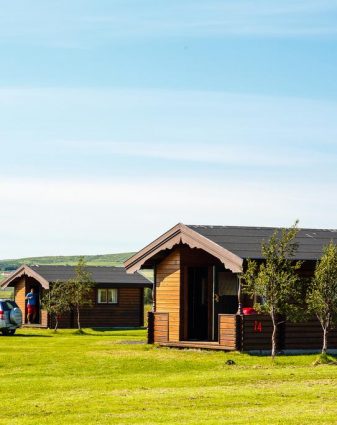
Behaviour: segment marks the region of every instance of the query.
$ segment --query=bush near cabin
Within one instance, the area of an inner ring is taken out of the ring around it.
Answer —
[[[322,356],[326,355],[328,347],[328,335],[330,330],[336,326],[337,322],[337,246],[332,242],[324,248],[322,257],[316,264],[315,274],[312,280],[310,289],[307,296],[307,302],[309,310],[317,316],[322,328]]]
[[[302,282],[297,272],[301,268],[302,262],[293,260],[298,247],[295,241],[298,231],[298,220],[290,229],[276,230],[270,239],[262,243],[261,250],[264,261],[260,263],[254,260],[248,260],[247,269],[243,275],[243,291],[252,297],[257,297],[257,301],[254,306],[258,311],[269,315],[272,321],[273,329],[271,340],[271,355],[274,360],[277,349],[277,330],[279,325],[285,321],[284,316],[289,320],[295,320],[303,317],[303,306],[301,302],[303,294],[303,289]]]

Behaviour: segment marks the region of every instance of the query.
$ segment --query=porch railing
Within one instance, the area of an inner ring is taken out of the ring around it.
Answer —
[[[169,342],[169,314],[167,313],[158,312],[154,313],[155,312],[148,312],[148,344],[155,343]]]

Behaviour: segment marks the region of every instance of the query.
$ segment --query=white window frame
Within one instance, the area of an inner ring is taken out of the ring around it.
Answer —
[[[116,288],[98,288],[97,293],[97,303],[100,304],[118,304],[118,289]],[[114,300],[113,301],[109,301],[109,291],[114,291],[115,296],[111,298]],[[105,293],[105,297],[104,297],[106,301],[101,301],[102,297],[101,294],[102,292]]]

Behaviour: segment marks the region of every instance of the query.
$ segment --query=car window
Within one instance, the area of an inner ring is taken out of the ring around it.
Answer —
[[[6,301],[3,301],[1,304],[1,310],[3,311],[7,311],[13,308],[11,307],[9,307]]]
[[[4,311],[8,311],[18,306],[17,305],[14,301],[2,301],[0,304],[0,308]]]

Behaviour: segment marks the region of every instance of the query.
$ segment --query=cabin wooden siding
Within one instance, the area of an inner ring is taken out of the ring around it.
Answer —
[[[306,322],[293,323],[287,322],[285,326],[285,348],[291,350],[300,350],[321,349],[323,342],[323,331],[321,326],[317,318],[314,317]],[[337,329],[332,329],[328,334],[328,349],[337,349]]]
[[[149,344],[158,343],[163,343],[168,342],[169,338],[169,313],[160,313],[148,312],[148,335],[147,339]]]
[[[248,315],[226,314],[219,314],[219,345],[229,350],[253,351],[262,350],[269,350],[271,346],[272,323],[270,318],[265,315]],[[282,336],[280,341],[283,341]]]
[[[277,337],[277,350],[321,350],[323,339],[323,332],[319,322],[314,316],[311,319],[305,322],[292,323],[288,321],[278,326]],[[242,316],[242,327],[241,334],[242,342],[241,351],[247,351],[271,350],[272,323],[270,317],[265,315],[249,315],[247,316]],[[332,329],[328,335],[328,349],[337,349],[337,329]]]
[[[181,286],[180,255],[180,249],[177,248],[157,265],[156,270],[156,313],[168,313],[169,319],[169,330],[168,341],[179,341],[180,335],[180,290]]]
[[[40,322],[41,326],[46,327],[48,327],[49,318],[48,313],[46,310],[42,309],[40,311]]]
[[[242,351],[271,350],[271,340],[273,325],[272,327],[272,322],[269,316],[256,314],[258,315],[242,315],[241,346]]]
[[[118,288],[118,300],[117,304],[101,304],[97,303],[97,289],[95,288],[92,292],[92,306],[81,310],[81,325],[85,327],[138,327],[143,326],[143,288]]]
[[[143,288],[118,288],[117,304],[101,304],[97,302],[97,291],[99,287],[93,289],[90,296],[92,305],[85,308],[81,308],[80,313],[80,321],[82,327],[140,327],[144,325],[144,297]],[[66,312],[59,317],[59,328],[71,328],[77,326],[76,315],[74,312]],[[54,327],[55,323],[53,319],[49,317],[49,326]]]
[[[15,286],[14,292],[15,300],[22,312],[22,319],[23,323],[25,322],[26,306],[25,295],[26,297],[26,286],[25,277],[21,277]]]
[[[70,312],[65,312],[58,317],[58,327],[61,328],[73,328],[74,326],[74,314]],[[55,326],[55,320],[53,316],[49,315],[48,316],[48,327],[50,328],[54,328]]]
[[[220,345],[229,350],[238,350],[238,340],[240,328],[240,316],[231,314],[218,314],[219,326],[218,325],[219,332],[219,345]]]
[[[154,342],[154,313],[153,311],[149,311],[147,314],[147,343],[149,344],[153,344]]]

